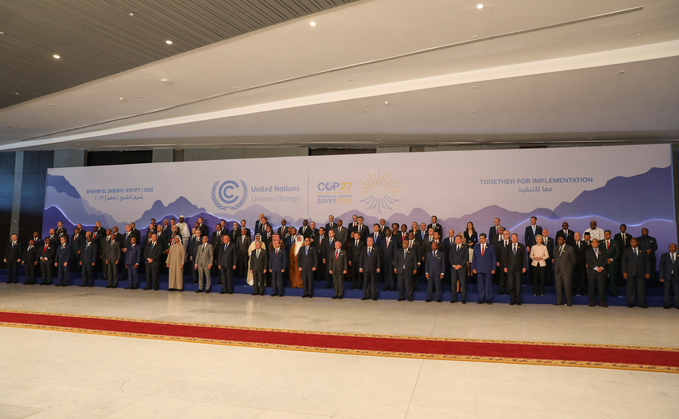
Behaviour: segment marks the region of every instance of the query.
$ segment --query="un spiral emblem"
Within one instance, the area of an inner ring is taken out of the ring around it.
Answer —
[[[215,182],[212,188],[212,201],[216,207],[223,211],[234,211],[243,206],[247,199],[248,193],[247,186],[244,181],[240,180],[240,186],[236,181],[228,180],[220,184],[220,181]],[[238,190],[242,188],[242,197],[238,195]]]

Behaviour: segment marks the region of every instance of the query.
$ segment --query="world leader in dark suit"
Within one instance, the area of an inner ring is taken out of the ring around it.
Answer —
[[[54,286],[68,286],[70,266],[71,252],[70,246],[67,242],[66,236],[61,236],[60,239],[61,244],[57,247],[56,251],[55,260],[54,259],[56,268],[57,266],[58,278],[57,282]]]
[[[526,249],[524,245],[518,242],[518,234],[515,233],[511,235],[511,243],[504,253],[503,256],[504,260],[502,264],[506,273],[507,285],[510,296],[510,305],[521,305],[521,280],[522,274],[526,272],[527,264]]]
[[[52,272],[54,264],[54,255],[56,250],[49,237],[45,238],[42,246],[38,250],[38,256],[40,261],[41,275],[42,280],[40,285],[51,285],[52,283],[53,274]]]
[[[679,309],[679,261],[677,257],[677,245],[673,243],[668,246],[668,252],[661,255],[659,269],[659,280],[664,283],[664,308],[668,309],[672,307],[671,295],[673,290],[675,306]]]
[[[144,257],[146,265],[146,285],[144,290],[150,290],[152,289],[157,291],[159,287],[158,275],[162,256],[163,249],[161,245],[158,241],[157,234],[153,234],[151,237],[151,242],[146,245],[144,249]]]
[[[436,287],[436,301],[440,303],[442,298],[442,292],[441,283],[445,273],[445,264],[447,263],[445,255],[443,251],[439,251],[439,247],[437,242],[432,242],[430,251],[426,254],[425,263],[425,275],[427,282],[427,297],[426,302],[431,302],[432,300],[433,288]]]
[[[376,247],[372,236],[368,236],[365,247],[361,250],[359,262],[359,271],[363,277],[363,289],[364,295],[362,300],[370,299],[377,300],[378,293],[377,284],[377,276],[381,269],[381,256],[378,248]]]
[[[4,261],[7,267],[7,283],[18,283],[18,264],[21,263],[21,256],[22,252],[21,245],[18,240],[18,236],[15,234],[11,236],[10,242],[7,245],[4,257]]]
[[[314,249],[310,245],[310,238],[304,238],[304,247],[299,250],[297,257],[297,265],[300,272],[301,272],[303,285],[303,294],[302,298],[313,298],[313,278],[317,263],[317,254]]]
[[[572,306],[572,280],[573,270],[576,263],[576,255],[572,246],[567,245],[564,237],[560,236],[557,240],[557,245],[554,250],[554,266],[557,300],[556,305],[563,305],[563,293],[566,293],[566,303],[568,307]]]
[[[25,269],[26,277],[25,285],[31,285],[35,284],[36,280],[36,268],[38,264],[37,250],[35,244],[34,240],[30,240],[22,256],[22,263]]]
[[[413,277],[417,274],[418,260],[418,256],[416,252],[412,251],[409,247],[409,241],[407,240],[402,241],[402,249],[395,250],[394,261],[394,272],[397,277],[397,285],[399,296],[398,301],[403,301],[407,295],[408,301],[413,301]]]
[[[236,246],[232,243],[230,243],[230,236],[222,236],[222,243],[219,248],[218,266],[222,288],[219,294],[229,293],[229,294],[233,293],[233,273],[237,266],[237,253]]]
[[[342,248],[342,243],[336,239],[334,242],[335,251],[329,252],[327,256],[327,261],[329,269],[329,273],[332,275],[335,293],[332,299],[341,299],[343,296],[344,286],[343,288],[344,276],[347,272],[348,260],[346,253]]]
[[[125,254],[125,266],[127,267],[127,271],[128,285],[125,289],[138,289],[139,285],[138,278],[138,269],[139,263],[141,259],[141,246],[137,244],[137,240],[135,236],[130,237],[130,244],[127,248]]]
[[[595,287],[598,291],[599,303],[600,307],[607,307],[606,300],[606,291],[605,287],[607,274],[606,273],[605,268],[607,257],[605,249],[601,248],[598,239],[593,239],[590,247],[586,249],[586,258],[588,287],[589,307],[593,307],[595,304]]]
[[[474,247],[472,262],[472,269],[473,273],[477,274],[479,299],[477,303],[484,303],[491,304],[492,298],[492,276],[495,272],[497,261],[494,247],[486,242],[486,234],[482,232],[479,236],[479,242]]]
[[[253,295],[264,295],[266,283],[266,272],[268,268],[268,253],[265,248],[262,248],[262,241],[255,242],[255,249],[252,250],[250,257],[250,269],[253,276]]]
[[[288,266],[288,254],[285,250],[281,249],[281,241],[275,241],[273,245],[275,247],[270,251],[269,260],[269,269],[272,275],[272,297],[277,296],[283,296],[283,274]]]
[[[636,295],[638,297],[638,303],[640,308],[647,308],[646,301],[646,279],[650,278],[651,269],[648,254],[639,247],[637,239],[634,238],[630,240],[631,247],[624,250],[621,262],[621,271],[626,281],[627,297],[627,302],[628,308],[632,308],[634,304]]]
[[[82,269],[82,281],[81,286],[93,287],[93,271],[94,267],[97,262],[99,253],[98,247],[98,243],[92,239],[92,236],[88,234],[82,248],[80,262]]]

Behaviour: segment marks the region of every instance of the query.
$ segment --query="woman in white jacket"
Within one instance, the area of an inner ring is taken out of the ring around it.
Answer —
[[[531,267],[532,272],[531,273],[533,280],[533,288],[534,296],[541,295],[539,296],[544,296],[545,283],[545,279],[548,267],[547,263],[549,259],[549,253],[547,247],[542,243],[543,239],[542,235],[539,234],[535,236],[536,244],[532,246],[530,251]]]

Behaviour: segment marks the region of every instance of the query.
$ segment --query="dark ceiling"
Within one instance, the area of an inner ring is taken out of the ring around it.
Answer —
[[[357,1],[352,0],[93,0],[1,0],[0,5],[0,109],[72,87],[210,44],[293,19]],[[60,55],[61,59],[54,59],[54,54]]]

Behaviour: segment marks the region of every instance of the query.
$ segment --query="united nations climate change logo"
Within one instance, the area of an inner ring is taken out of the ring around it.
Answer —
[[[360,202],[367,204],[367,210],[377,209],[380,214],[383,210],[392,210],[391,205],[398,201],[396,193],[400,192],[396,187],[398,181],[391,178],[391,173],[384,175],[379,170],[377,175],[369,174],[367,180],[361,182],[363,186],[360,192]]]
[[[247,199],[248,193],[247,185],[244,181],[240,180],[240,186],[236,181],[228,180],[220,184],[219,180],[212,186],[212,201],[216,207],[224,211],[234,211],[243,206]],[[238,190],[242,188],[242,195],[239,195]]]

